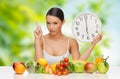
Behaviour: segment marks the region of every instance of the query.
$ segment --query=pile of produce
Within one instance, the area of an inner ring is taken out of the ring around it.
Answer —
[[[96,72],[103,74],[107,73],[107,72],[109,69],[109,65],[107,61],[108,56],[106,59],[100,58],[96,59],[96,62],[89,62],[81,60],[77,60],[69,61],[69,59],[68,58],[64,58],[57,63],[53,63],[52,65],[48,64],[47,60],[43,58],[38,59],[38,61],[37,62],[31,61],[30,61],[25,64],[22,62],[15,62],[13,63],[13,67],[14,71],[18,74],[23,74],[25,70],[25,69],[30,73],[45,74],[52,74],[61,76],[62,75],[68,75],[70,73],[91,73],[89,74]]]

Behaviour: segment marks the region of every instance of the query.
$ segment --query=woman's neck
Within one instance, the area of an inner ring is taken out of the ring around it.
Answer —
[[[55,39],[55,40],[59,39],[64,38],[64,35],[62,33],[58,33],[60,34],[52,35],[48,34],[48,37],[51,39]]]

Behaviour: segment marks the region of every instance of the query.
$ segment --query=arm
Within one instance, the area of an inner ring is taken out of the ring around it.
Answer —
[[[42,46],[43,48],[42,44],[43,46],[42,42],[42,38],[35,38],[34,41],[34,47],[35,51],[34,55],[34,59],[36,62],[39,58],[43,58],[43,51],[42,48],[43,50]]]
[[[94,43],[91,43],[90,47],[88,48],[84,54],[79,57],[79,60],[86,60],[90,55],[95,45]]]
[[[74,39],[71,40],[71,45],[70,49],[72,56],[74,60],[86,60],[90,55],[95,45],[102,39],[102,35],[99,34],[96,38],[95,36],[95,38],[88,49],[86,51],[83,55],[80,55],[79,48],[77,41]]]
[[[43,44],[42,35],[42,31],[39,25],[37,24],[36,23],[37,27],[36,30],[34,32],[35,39],[34,40],[34,47],[35,51],[34,56],[34,60],[37,61],[38,59],[43,57]]]

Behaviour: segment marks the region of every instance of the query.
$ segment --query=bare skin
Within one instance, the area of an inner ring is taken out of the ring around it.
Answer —
[[[90,46],[86,51],[84,54],[80,55],[79,48],[79,46],[76,40],[73,38],[68,37],[62,34],[61,30],[62,26],[64,23],[64,21],[62,21],[58,18],[54,16],[49,15],[48,14],[46,18],[47,26],[49,33],[43,36],[42,33],[42,31],[40,25],[39,26],[37,22],[36,24],[37,28],[35,29],[34,34],[35,38],[34,43],[35,50],[34,59],[36,61],[40,58],[44,58],[43,54],[43,50],[44,50],[49,54],[53,56],[59,56],[64,55],[67,51],[65,50],[69,49],[68,50],[71,54],[74,60],[86,60],[90,55],[95,45],[102,39],[102,35],[100,34],[97,35],[93,41]],[[68,39],[70,38],[69,45],[68,49],[67,47]],[[44,49],[43,38],[45,39],[45,47]]]

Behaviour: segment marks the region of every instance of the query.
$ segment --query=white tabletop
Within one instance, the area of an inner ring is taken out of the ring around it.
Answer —
[[[111,67],[107,73],[108,74],[102,74],[96,73],[92,74],[84,73],[74,73],[63,76],[65,75],[62,76],[58,76],[53,74],[31,74],[26,71],[25,71],[23,75],[19,75],[15,74],[15,73],[12,67],[10,66],[1,66],[0,69],[0,79],[119,79],[120,75],[120,67]]]

